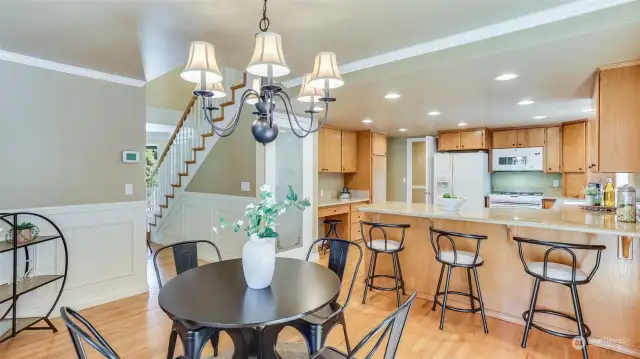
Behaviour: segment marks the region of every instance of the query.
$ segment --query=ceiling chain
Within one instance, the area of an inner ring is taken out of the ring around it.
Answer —
[[[259,23],[259,27],[262,32],[266,32],[268,29],[270,24],[270,20],[267,17],[267,0],[264,0],[263,11],[263,16]]]

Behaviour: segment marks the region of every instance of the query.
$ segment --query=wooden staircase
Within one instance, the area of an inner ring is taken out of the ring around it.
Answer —
[[[195,166],[198,162],[196,153],[206,151],[206,139],[214,136],[213,130],[205,119],[201,109],[202,105],[200,97],[193,96],[187,106],[180,120],[157,162],[151,176],[155,179],[155,185],[147,189],[148,220],[148,230],[150,234],[152,227],[160,226],[159,220],[166,216],[172,200],[176,198],[178,190],[183,190],[188,183],[187,178],[196,171],[190,172],[190,165]],[[214,99],[214,105],[220,108],[218,117],[212,121],[221,122],[225,121],[225,109],[236,104],[236,91],[245,88],[247,83],[247,73],[229,69],[223,69],[222,71],[225,82],[232,83],[232,86],[225,86],[227,97],[220,99]],[[221,102],[229,98],[229,101]]]

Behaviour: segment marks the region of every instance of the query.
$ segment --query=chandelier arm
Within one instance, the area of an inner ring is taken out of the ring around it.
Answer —
[[[305,135],[319,131],[319,129],[323,127],[327,120],[328,116],[329,107],[328,102],[325,102],[325,113],[322,121],[318,121],[318,125],[316,129],[312,129],[313,123],[313,112],[311,115],[311,120],[308,129],[305,129],[300,123],[292,108],[291,112],[296,123],[299,128],[307,134]],[[285,108],[287,107],[287,103],[291,106],[290,98],[286,92],[278,93],[285,104]],[[290,122],[291,120],[289,115],[289,111],[287,109],[287,113]],[[282,96],[286,97],[286,101]],[[292,123],[291,124],[293,128]]]
[[[234,113],[228,126],[224,127],[218,127],[210,118],[211,115],[207,116],[207,112],[205,109],[205,116],[207,120],[212,127],[214,133],[221,137],[227,137],[233,133],[237,127],[243,107],[247,98],[251,95],[257,95],[256,91],[252,89],[247,89],[242,95],[240,104],[238,110]]]

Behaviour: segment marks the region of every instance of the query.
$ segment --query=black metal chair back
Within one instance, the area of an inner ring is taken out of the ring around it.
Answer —
[[[326,241],[330,242],[330,251],[328,263],[328,268],[334,272],[339,278],[341,282],[342,282],[347,263],[350,246],[358,249],[358,257],[347,297],[341,311],[346,307],[350,299],[352,291],[355,285],[356,279],[363,256],[363,250],[357,243],[337,238],[321,238],[312,243],[307,254],[306,259],[308,262],[313,249],[317,247],[317,245]]]
[[[388,317],[361,340],[348,355],[347,359],[355,359],[355,355],[373,338],[381,332],[380,336],[371,350],[364,358],[371,358],[380,347],[386,337],[388,337],[388,340],[383,359],[394,359],[396,355],[401,338],[409,313],[411,307],[416,297],[416,291],[401,306]]]
[[[78,359],[86,359],[87,357],[83,344],[83,341],[87,343],[107,359],[118,359],[120,358],[113,349],[91,324],[83,317],[73,309],[66,307],[62,307],[60,310],[62,320],[67,327]],[[75,321],[81,323],[86,329],[86,330],[79,326]]]
[[[389,224],[373,222],[361,221],[360,223],[361,227],[361,231],[365,245],[368,249],[373,250],[380,252],[393,252],[402,250],[404,248],[403,246],[407,229],[410,228],[410,224]],[[400,244],[398,249],[389,246],[389,241],[387,233],[387,229],[391,229],[393,228],[398,229],[402,229],[401,241],[396,241]],[[373,248],[373,240],[384,240],[384,248]],[[373,239],[373,234],[376,229],[382,234],[382,238],[378,239]],[[368,240],[364,234],[368,232],[365,231],[365,226],[369,226],[368,235]]]
[[[450,264],[451,262],[443,261],[441,256],[442,250],[441,241],[443,238],[447,240],[453,252],[453,265],[463,267],[472,267],[477,265],[476,262],[479,255],[480,245],[481,241],[489,238],[485,235],[478,235],[447,231],[437,229],[430,225],[430,237],[432,246],[436,255],[436,260],[442,263]],[[454,238],[458,238],[474,240],[476,241],[476,246],[474,258],[469,264],[460,264],[458,261],[458,252]]]
[[[160,288],[163,286],[158,266],[158,257],[161,252],[172,248],[176,272],[178,275],[188,270],[198,267],[198,244],[203,243],[212,246],[215,250],[219,261],[221,261],[221,255],[218,247],[212,242],[205,240],[197,240],[193,241],[184,241],[165,246],[157,250],[154,255],[153,260],[158,284]]]
[[[600,264],[602,251],[607,248],[603,245],[595,245],[579,244],[545,241],[531,239],[520,237],[513,237],[514,240],[518,242],[519,251],[519,255],[525,270],[529,274],[540,279],[568,285],[583,284],[589,283],[595,274]],[[567,253],[571,258],[571,267],[572,269],[571,280],[565,280],[557,278],[550,278],[547,274],[549,255],[555,251],[559,251]],[[550,247],[545,252],[544,257],[542,275],[531,272],[523,254],[523,243],[529,244],[537,246]],[[585,280],[576,281],[577,258],[573,250],[597,251],[597,256],[595,265]]]

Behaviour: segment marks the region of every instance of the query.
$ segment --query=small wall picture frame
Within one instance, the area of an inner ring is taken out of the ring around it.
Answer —
[[[122,162],[125,163],[139,163],[140,159],[140,153],[137,151],[130,151],[124,150],[126,151],[122,151]]]

